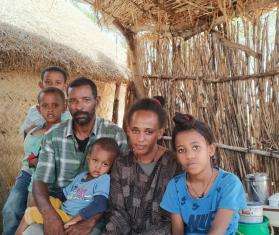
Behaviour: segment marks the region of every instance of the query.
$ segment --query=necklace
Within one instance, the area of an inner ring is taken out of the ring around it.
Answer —
[[[213,169],[212,167],[211,176],[204,189],[201,194],[197,193],[196,191],[189,181],[187,181],[187,183],[189,187],[194,193],[195,195],[192,196],[199,198],[203,198],[204,197],[207,190],[212,180],[214,174],[213,173]]]
[[[138,156],[135,156],[137,161],[141,163],[147,163],[145,164],[150,163],[157,161],[159,157],[158,158],[158,154],[160,147],[159,149],[159,145],[157,145],[157,149],[153,156],[152,160],[149,162],[142,162]]]

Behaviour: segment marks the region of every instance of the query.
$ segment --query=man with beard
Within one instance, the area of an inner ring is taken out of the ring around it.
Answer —
[[[33,189],[33,195],[38,208],[43,216],[44,223],[44,227],[37,224],[31,226],[23,234],[43,234],[47,235],[78,234],[89,234],[98,221],[101,217],[101,213],[94,216],[88,219],[71,226],[66,230],[64,230],[62,221],[59,216],[51,205],[49,199],[50,195],[57,197],[62,188],[71,183],[74,177],[81,172],[87,170],[86,157],[90,145],[98,139],[102,137],[107,137],[114,138],[118,144],[123,154],[128,151],[126,136],[123,130],[114,124],[108,121],[96,116],[95,111],[100,99],[97,95],[97,89],[95,83],[84,76],[73,81],[69,86],[67,91],[68,97],[68,108],[73,118],[61,124],[46,135],[43,141],[38,163],[34,178]]]

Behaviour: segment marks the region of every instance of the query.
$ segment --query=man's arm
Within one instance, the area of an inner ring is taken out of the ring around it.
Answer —
[[[66,234],[64,232],[63,223],[60,217],[52,206],[49,200],[49,195],[48,188],[47,184],[41,181],[36,181],[36,179],[33,183],[33,195],[37,206],[42,215],[44,222],[44,234],[47,235],[51,235],[55,234],[60,235]]]
[[[44,234],[47,235],[57,234],[60,235],[65,234],[64,231],[63,224],[59,216],[54,209],[51,204],[49,200],[49,196],[48,185],[55,185],[56,179],[55,164],[56,164],[55,160],[55,156],[54,145],[52,137],[52,132],[46,134],[43,139],[41,145],[41,150],[39,155],[38,162],[34,175],[33,190],[33,196],[35,200],[37,206],[43,217],[44,221]]]

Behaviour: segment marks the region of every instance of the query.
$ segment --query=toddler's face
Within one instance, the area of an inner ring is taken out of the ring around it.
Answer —
[[[94,145],[89,156],[88,157],[89,172],[91,176],[95,178],[106,173],[108,173],[113,163],[114,157],[114,153],[112,153],[108,151],[103,149],[100,145],[96,144],[97,145]]]

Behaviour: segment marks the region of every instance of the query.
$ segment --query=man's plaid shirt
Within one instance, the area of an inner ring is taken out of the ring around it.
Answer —
[[[119,146],[122,153],[128,152],[127,138],[123,130],[116,125],[102,118],[96,117],[95,123],[89,138],[85,151],[81,153],[78,149],[78,144],[73,132],[73,120],[71,119],[59,125],[46,134],[43,140],[38,162],[35,173],[34,180],[42,181],[50,185],[50,190],[55,192],[57,188],[65,187],[71,182],[76,175],[85,170],[87,170],[87,163],[86,158],[90,145],[98,139],[102,137],[109,137],[115,139]]]

